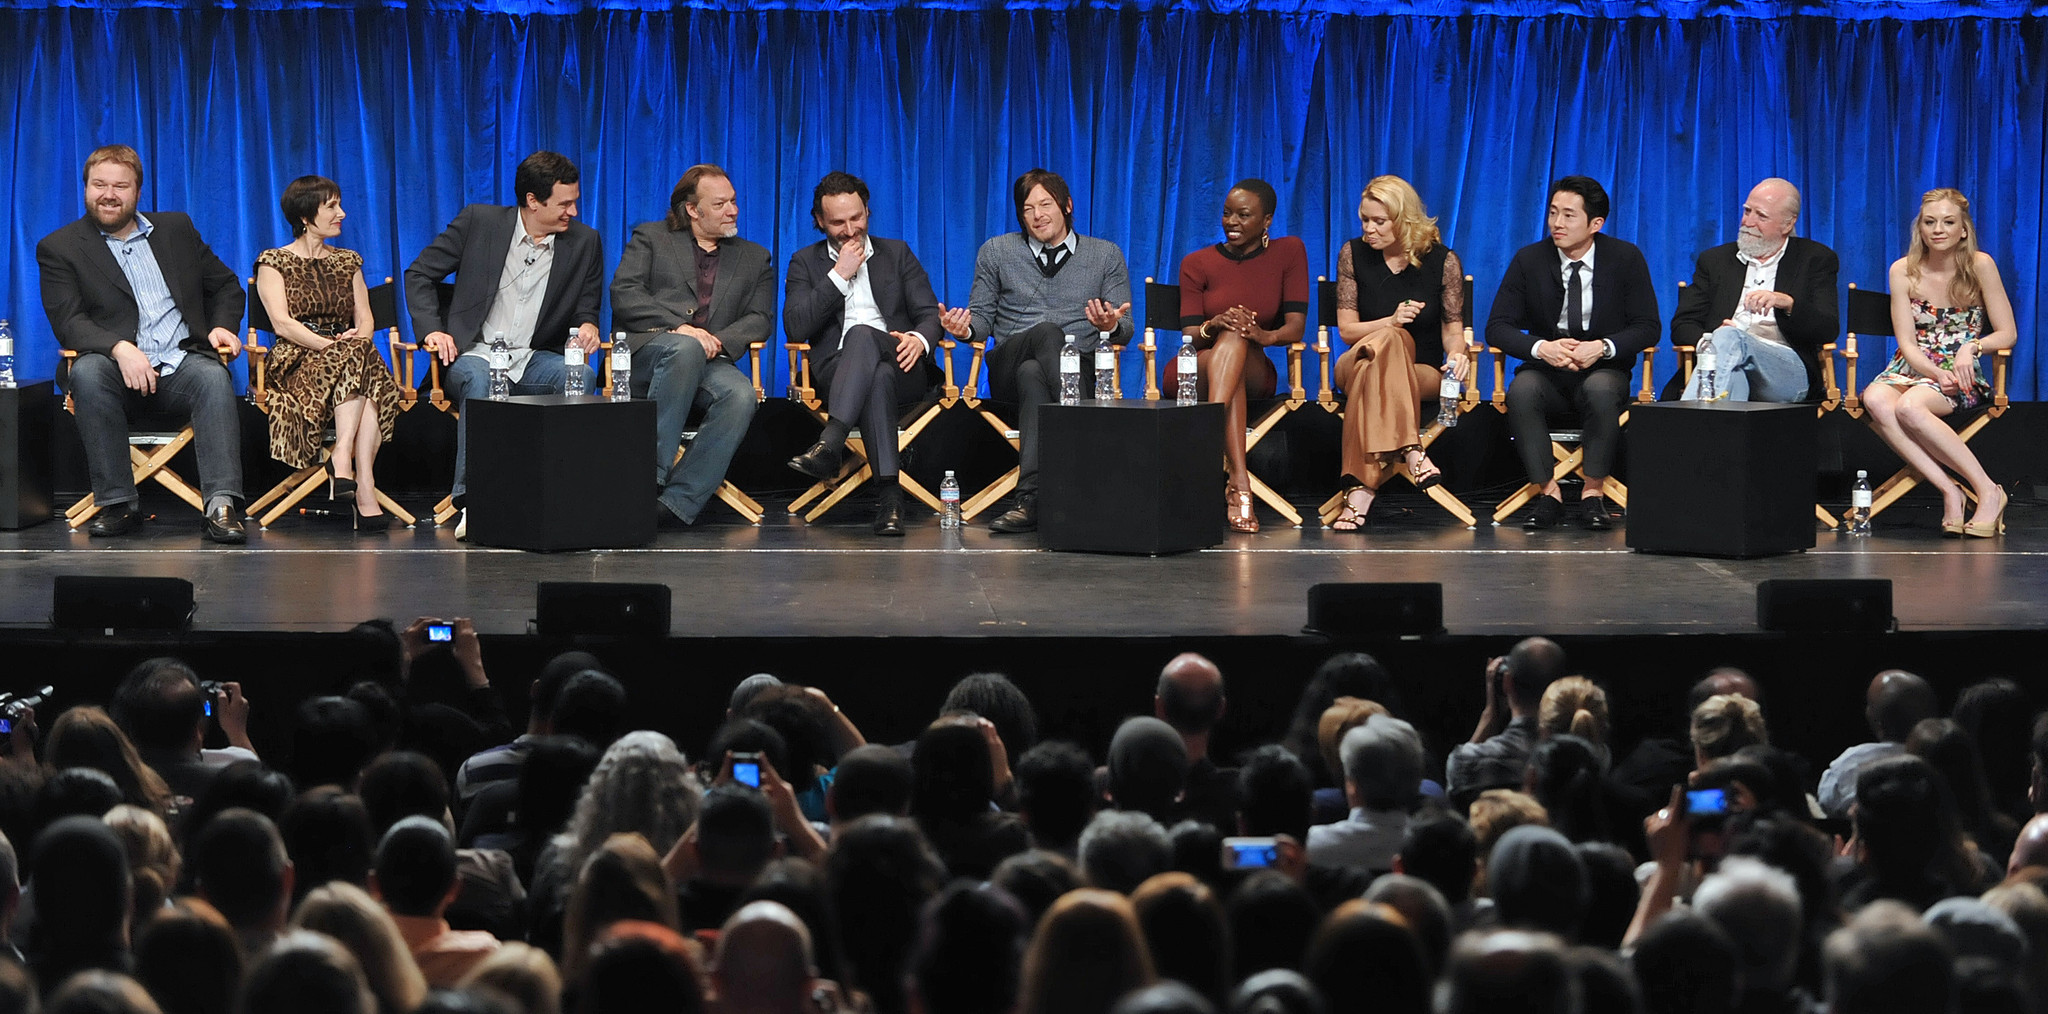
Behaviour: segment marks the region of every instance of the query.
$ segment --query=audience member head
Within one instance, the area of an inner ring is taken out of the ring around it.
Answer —
[[[1042,848],[1071,850],[1097,809],[1098,794],[1095,785],[1093,760],[1084,749],[1070,742],[1049,740],[1034,746],[1012,764],[1020,811],[1035,840]]]
[[[360,680],[350,686],[343,696],[363,706],[369,715],[375,743],[372,756],[397,748],[405,733],[405,708],[390,686],[370,680]]]
[[[874,813],[901,816],[908,815],[912,794],[913,776],[911,763],[895,750],[876,744],[867,744],[850,751],[842,757],[835,771],[835,777],[827,792],[827,810],[834,822],[846,822]]]
[[[1951,1009],[1954,996],[1953,953],[1938,933],[1921,922],[1908,907],[1891,901],[1875,901],[1856,914],[1848,923],[1828,937],[1823,950],[1825,998],[1833,1014],[1944,1014]]]
[[[1079,863],[1090,885],[1128,895],[1147,879],[1170,869],[1172,857],[1171,843],[1164,827],[1144,812],[1105,811],[1097,814],[1081,835],[1078,848]]]
[[[77,767],[51,772],[38,786],[34,805],[35,827],[39,829],[67,816],[87,816],[97,819],[123,802],[121,790],[113,778],[104,772],[93,768]]]
[[[1224,909],[1210,887],[1189,874],[1169,871],[1147,879],[1130,895],[1155,972],[1163,979],[1173,979],[1192,987],[1211,1004],[1222,1005],[1234,980],[1231,970],[1231,946]]]
[[[132,890],[132,925],[138,925],[163,905],[178,882],[182,861],[167,824],[153,811],[125,804],[109,810],[103,819],[121,841],[128,860]]]
[[[371,715],[361,703],[340,696],[324,696],[307,699],[297,708],[289,771],[295,784],[310,787],[325,784],[351,786],[376,749],[376,736]]]
[[[301,794],[286,810],[277,826],[295,867],[295,901],[302,899],[312,890],[331,881],[341,881],[361,887],[366,886],[378,835],[362,799],[335,786],[320,786]]]
[[[555,843],[559,868],[570,880],[583,864],[613,833],[628,832],[641,834],[658,854],[665,854],[697,818],[701,796],[699,784],[687,761],[667,736],[643,729],[621,737],[606,750],[582,792],[567,826]]]
[[[1450,811],[1432,806],[1425,808],[1410,820],[1396,857],[1396,870],[1425,881],[1441,893],[1448,904],[1459,905],[1469,898],[1479,866],[1477,840],[1470,825]]]
[[[1544,692],[1538,711],[1538,723],[1542,736],[1547,737],[1569,734],[1599,745],[1606,745],[1610,727],[1607,695],[1600,686],[1584,676],[1567,676],[1553,682]]]
[[[1183,983],[1163,978],[1154,985],[1135,990],[1121,997],[1111,1010],[1112,1014],[1216,1014],[1218,1008],[1214,1002]]]
[[[1422,947],[1395,909],[1356,898],[1337,907],[1322,921],[1303,958],[1302,971],[1318,986],[1328,1004],[1336,1011],[1385,1011],[1424,1014],[1429,1010],[1431,975]]]
[[[33,846],[30,891],[37,899],[63,899],[61,904],[46,902],[38,906],[37,918],[26,951],[41,983],[56,984],[75,971],[91,968],[120,969],[126,967],[131,896],[126,857],[116,834],[98,817],[75,815],[56,820],[39,834]]]
[[[1376,877],[1364,895],[1364,901],[1386,906],[1399,914],[1402,922],[1422,949],[1428,978],[1433,980],[1440,972],[1447,958],[1453,935],[1453,915],[1443,895],[1426,881],[1410,875],[1391,873]]]
[[[765,797],[756,789],[738,785],[715,786],[706,793],[698,819],[695,846],[699,879],[741,887],[750,883],[778,852],[773,817]]]
[[[816,974],[808,928],[792,911],[773,901],[755,901],[739,908],[724,923],[712,961],[711,980],[722,1012],[756,1011],[807,1014],[812,1011],[812,986]]]
[[[749,703],[745,715],[774,727],[784,737],[789,753],[788,767],[778,769],[778,773],[799,793],[809,790],[816,779],[817,768],[831,765],[834,759],[830,729],[836,720],[831,703],[799,686],[786,684],[761,690]]]
[[[1988,844],[1994,821],[1991,797],[1976,747],[1960,724],[1946,718],[1928,718],[1916,724],[1906,740],[1907,752],[1926,761],[1944,777],[1949,786],[1965,829]]]
[[[821,977],[844,983],[850,980],[833,904],[823,870],[809,861],[799,858],[782,858],[770,862],[739,897],[739,904],[765,900],[777,902],[795,913],[806,924],[811,937],[815,964]]]
[[[354,956],[361,967],[380,1014],[405,1014],[415,1009],[426,996],[427,984],[392,916],[362,888],[347,882],[332,882],[310,891],[292,915],[293,928],[314,931],[335,939]]]
[[[1575,842],[1606,840],[1610,835],[1607,800],[1604,781],[1605,765],[1602,750],[1594,743],[1569,733],[1544,739],[1530,754],[1525,776],[1525,790],[1545,809],[1550,825]]]
[[[1802,928],[1800,895],[1791,875],[1746,857],[1729,857],[1695,889],[1693,907],[1720,927],[1736,946],[1745,993],[1757,996],[1779,996],[1791,987],[1799,959]]]
[[[1575,980],[1565,945],[1555,936],[1526,930],[1504,929],[1464,934],[1454,944],[1435,1008],[1442,1014],[1572,1014],[1575,1009]]]
[[[1323,713],[1316,726],[1316,747],[1321,761],[1340,785],[1345,775],[1340,750],[1342,740],[1349,731],[1363,724],[1373,716],[1391,714],[1384,706],[1375,701],[1346,696],[1337,698]]]
[[[1969,890],[1978,878],[1975,863],[1965,849],[1952,797],[1942,776],[1921,758],[1908,754],[1885,758],[1863,766],[1857,773],[1856,804],[1851,808],[1859,863],[1872,874],[1874,895],[1907,901],[1920,908],[1950,894]]]
[[[1640,989],[1631,970],[1614,949],[1589,945],[1579,945],[1568,952],[1580,999],[1579,1014],[1643,1014],[1643,1003]]]
[[[1718,695],[1731,694],[1746,697],[1761,706],[1764,700],[1760,687],[1747,671],[1737,666],[1721,665],[1713,668],[1689,689],[1686,703],[1687,713],[1691,713],[1710,698]]]
[[[1768,744],[1768,735],[1761,709],[1755,701],[1745,696],[1730,694],[1721,694],[1709,698],[1693,709],[1691,720],[1691,740],[1696,754],[1696,766],[1703,767],[1709,761],[1732,755],[1739,749],[1754,744]]]
[[[1714,921],[1689,909],[1674,909],[1650,925],[1637,940],[1630,961],[1642,990],[1646,1014],[1724,1014],[1734,1009],[1741,993],[1740,958],[1735,944]]]
[[[381,836],[375,857],[371,881],[378,897],[395,916],[438,918],[453,898],[458,886],[455,843],[446,826],[430,818],[414,816],[401,819]]]
[[[1286,835],[1305,843],[1313,819],[1313,801],[1314,787],[1309,770],[1295,755],[1280,747],[1268,745],[1246,754],[1239,768],[1240,805],[1239,814],[1240,834],[1256,836]]]
[[[284,926],[289,908],[294,871],[276,827],[270,818],[251,810],[236,807],[222,812],[206,824],[195,840],[190,858],[198,893],[218,910],[243,938],[246,945],[253,935],[272,933]]]
[[[535,734],[549,734],[553,732],[552,719],[562,690],[572,676],[584,671],[608,672],[601,660],[592,653],[581,650],[569,650],[558,653],[545,662],[528,689],[529,720],[528,731]]]
[[[1112,738],[1107,757],[1108,797],[1118,809],[1140,811],[1158,819],[1166,816],[1181,794],[1189,762],[1184,742],[1173,728],[1157,718],[1134,717],[1125,720]]]
[[[1010,893],[997,886],[955,881],[923,909],[917,945],[910,959],[909,976],[916,1009],[924,1014],[1008,1014],[1016,1008],[1020,989],[1024,946],[1035,923]]]
[[[1326,1006],[1318,990],[1305,976],[1290,968],[1271,968],[1243,978],[1234,991],[1228,1009],[1229,1014],[1324,1014]]]
[[[222,769],[197,796],[191,810],[181,815],[181,837],[190,843],[214,816],[229,809],[240,808],[260,813],[274,821],[279,820],[297,795],[291,778],[256,761],[246,760],[233,763]]]
[[[1306,764],[1311,765],[1311,774],[1317,784],[1334,785],[1342,776],[1335,763],[1325,767],[1318,751],[1318,727],[1324,713],[1338,698],[1347,696],[1380,702],[1396,712],[1400,706],[1398,691],[1389,671],[1372,656],[1361,652],[1345,652],[1333,656],[1321,664],[1301,692],[1283,745]]]
[[[1484,888],[1486,869],[1496,845],[1505,834],[1515,828],[1527,825],[1548,827],[1548,813],[1534,798],[1524,793],[1503,789],[1491,789],[1483,792],[1473,801],[1468,810],[1469,825],[1474,836],[1475,854],[1481,864],[1480,877],[1475,883],[1475,891]]]
[[[1234,952],[1233,967],[1237,975],[1248,976],[1270,969],[1296,969],[1323,915],[1306,888],[1279,870],[1260,870],[1244,880],[1228,898],[1226,910]]]
[[[696,951],[671,928],[648,922],[625,919],[610,926],[595,943],[574,986],[577,1014],[705,1014],[707,1002],[702,985],[705,979]]]
[[[1405,812],[1412,808],[1420,797],[1424,758],[1420,736],[1409,723],[1387,715],[1376,715],[1344,735],[1340,750],[1348,800],[1354,805],[1370,810],[1397,810]]]
[[[114,693],[109,712],[138,750],[166,754],[196,754],[203,736],[206,704],[196,672],[181,659],[157,657],[142,661],[130,670]]]
[[[1612,951],[1620,948],[1639,902],[1640,890],[1635,875],[1635,862],[1626,849],[1608,842],[1580,842],[1573,846],[1587,872],[1589,905],[1578,938],[1583,944]]]
[[[1739,815],[1729,823],[1726,855],[1751,857],[1790,875],[1798,889],[1804,938],[1815,943],[1840,920],[1830,868],[1835,856],[1831,839],[1801,821],[1780,817],[1746,818]]]
[[[42,794],[48,780],[40,764],[0,764],[0,837],[4,837],[15,850],[15,884],[24,883],[29,874],[34,838],[46,822],[42,814]],[[118,803],[118,789],[103,774],[99,776],[114,802],[100,810],[100,815]]]
[[[321,933],[296,929],[280,937],[256,959],[244,983],[237,1008],[239,1014],[376,1014],[376,1002],[359,963],[340,943]]]
[[[360,774],[358,792],[375,834],[380,835],[399,820],[411,816],[422,816],[449,824],[450,795],[445,775],[439,765],[426,755],[411,751],[395,751],[375,757]]]
[[[1236,878],[1226,873],[1222,865],[1222,842],[1225,835],[1214,825],[1197,819],[1183,819],[1168,829],[1171,853],[1171,870],[1189,874],[1219,892],[1226,891]]]
[[[1987,891],[1982,897],[1984,903],[2003,913],[2019,927],[2028,942],[2023,970],[2036,1000],[2036,1009],[2040,1009],[2040,998],[2044,991],[2048,991],[2048,896],[2037,886],[2027,883],[2006,883]]]
[[[1155,715],[1185,736],[1207,735],[1223,717],[1227,705],[1223,676],[1213,661],[1197,653],[1185,652],[1171,659],[1162,670],[1155,688]]]
[[[574,812],[582,791],[598,765],[601,755],[599,749],[577,737],[549,735],[532,739],[525,759],[520,765],[516,783],[517,805],[512,823],[532,842],[539,842],[561,830]]]
[[[1951,715],[1976,744],[1995,807],[2016,815],[2032,812],[2026,798],[2033,708],[2025,692],[2011,679],[1993,678],[1965,688],[1957,697]]]
[[[913,776],[911,812],[921,822],[971,823],[988,814],[995,788],[990,747],[976,727],[943,721],[926,729],[919,737],[911,761]]]
[[[1871,680],[1866,692],[1866,716],[1873,734],[1883,741],[1904,743],[1918,722],[1939,715],[1937,699],[1931,686],[1919,676],[1902,670],[1892,669],[1880,673]]]
[[[757,753],[780,773],[790,762],[787,744],[780,733],[765,723],[750,719],[740,718],[728,721],[715,732],[707,745],[699,773],[700,780],[709,781],[714,779],[722,768],[726,754],[748,752]]]
[[[519,941],[506,941],[476,965],[460,984],[465,990],[488,989],[510,1000],[519,1006],[518,1014],[560,1014],[563,983],[556,964],[545,951]]]
[[[1575,939],[1591,902],[1585,866],[1565,836],[1550,828],[1526,825],[1507,831],[1490,851],[1487,874],[1495,912],[1502,926],[1541,930],[1569,940]]]
[[[757,694],[769,688],[783,685],[779,678],[769,673],[757,673],[749,676],[736,685],[729,697],[726,719],[730,720],[744,713],[748,705]]]
[[[585,669],[570,676],[562,685],[549,720],[550,732],[579,738],[603,750],[630,728],[627,694],[623,684],[615,677],[599,669]]]
[[[48,1014],[161,1014],[161,1009],[139,982],[120,972],[102,969],[80,971],[57,987],[42,1008]]]
[[[1121,893],[1083,888],[1061,897],[1046,914],[1026,951],[1019,1014],[1106,1014],[1125,993],[1153,984],[1155,975],[1132,904]]]
[[[990,878],[991,884],[1004,890],[1023,907],[1028,916],[1028,926],[1034,927],[1055,900],[1069,891],[1087,885],[1078,866],[1064,855],[1043,849],[1034,849],[1005,858],[997,867]]]
[[[941,714],[970,713],[989,720],[995,727],[1005,750],[1006,758],[1013,761],[1038,743],[1037,718],[1031,702],[1008,677],[1000,673],[982,672],[965,676],[951,688],[941,707]]]
[[[143,762],[134,745],[105,711],[95,706],[81,705],[72,707],[61,714],[50,729],[45,746],[45,762],[54,770],[83,767],[102,771],[112,777],[120,788],[124,802],[151,810],[161,816],[170,812],[171,792],[159,774]]]
[[[2027,934],[2011,916],[1979,899],[1964,896],[1944,899],[1928,907],[1922,916],[1923,921],[1942,936],[1959,962],[1977,960],[1989,962],[2008,974],[2018,976],[2023,970],[2029,944]]]
[[[1552,683],[1564,675],[1567,662],[1564,650],[1552,640],[1542,637],[1530,637],[1517,642],[1505,657],[1502,676],[1503,686],[1514,713],[1534,715],[1538,713],[1543,695]]]
[[[826,860],[826,875],[840,940],[846,949],[854,986],[868,992],[881,1012],[904,1010],[903,974],[922,908],[944,883],[944,868],[912,821],[873,814],[836,829]]]
[[[239,943],[225,919],[206,902],[190,897],[178,899],[139,925],[134,945],[134,973],[166,1014],[231,1014],[243,974],[244,960]],[[410,953],[401,952],[410,964]]]

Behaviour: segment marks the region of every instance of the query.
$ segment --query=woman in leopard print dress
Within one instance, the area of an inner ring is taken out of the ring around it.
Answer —
[[[321,462],[328,427],[334,430],[333,454],[328,462],[331,499],[351,497],[358,530],[383,530],[390,522],[377,503],[373,466],[380,443],[391,440],[398,407],[398,389],[372,340],[375,331],[358,253],[326,245],[345,220],[336,183],[320,176],[304,176],[289,184],[280,203],[296,237],[290,245],[265,251],[256,261],[256,288],[278,339],[268,356],[270,449],[274,458],[297,469]]]

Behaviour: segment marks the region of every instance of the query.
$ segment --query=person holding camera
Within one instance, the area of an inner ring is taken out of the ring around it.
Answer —
[[[1481,791],[1496,787],[1521,788],[1528,759],[1538,739],[1538,715],[1542,697],[1551,682],[1565,674],[1565,651],[1548,638],[1534,637],[1519,641],[1507,655],[1490,660],[1485,673],[1485,705],[1471,739],[1455,748],[1446,759],[1446,792],[1456,808],[1462,811]],[[1505,701],[1508,719],[1503,727],[1501,712]]]
[[[161,657],[141,661],[125,677],[116,690],[110,711],[114,720],[134,744],[142,760],[161,775],[171,790],[174,813],[187,810],[221,770],[240,761],[260,760],[248,735],[250,704],[238,682],[203,681],[191,667],[177,658]],[[205,747],[209,726],[217,723],[228,745],[215,750]]]

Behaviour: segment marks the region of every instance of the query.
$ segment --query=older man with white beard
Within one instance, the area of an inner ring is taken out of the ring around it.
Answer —
[[[1735,401],[1794,402],[1818,397],[1822,389],[1818,351],[1840,333],[1837,287],[1838,261],[1834,252],[1822,244],[1791,235],[1800,211],[1800,192],[1788,181],[1771,177],[1754,186],[1744,203],[1738,239],[1700,254],[1692,284],[1683,291],[1671,327],[1673,344],[1697,346],[1700,365],[1684,389],[1683,399],[1722,398]]]

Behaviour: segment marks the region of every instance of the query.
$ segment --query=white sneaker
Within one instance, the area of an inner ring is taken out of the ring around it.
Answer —
[[[467,513],[466,508],[459,510],[457,522],[454,529],[455,537],[458,541],[467,541]]]

